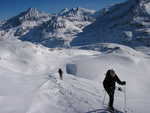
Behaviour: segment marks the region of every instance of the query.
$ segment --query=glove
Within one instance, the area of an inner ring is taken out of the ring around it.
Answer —
[[[123,81],[122,84],[125,85],[126,85],[126,81]]]
[[[121,92],[123,91],[121,87],[118,87],[118,91],[122,91]]]

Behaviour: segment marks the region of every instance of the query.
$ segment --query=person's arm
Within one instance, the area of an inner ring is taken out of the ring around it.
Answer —
[[[123,85],[127,84],[126,83],[125,81],[121,81],[118,77],[119,76],[115,75],[115,80],[118,84]]]

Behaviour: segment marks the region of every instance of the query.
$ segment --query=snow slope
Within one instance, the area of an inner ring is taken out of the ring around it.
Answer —
[[[150,17],[149,13],[150,14],[149,10],[150,2],[149,0],[127,0],[126,2],[118,4],[116,4],[107,8],[102,9],[99,13],[99,16],[94,23],[84,28],[82,33],[78,34],[77,38],[74,39],[72,43],[72,45],[81,45],[92,44],[101,42],[106,43],[117,43],[133,47],[142,46],[149,46],[150,42],[149,38],[150,30],[150,21],[149,23]]]
[[[83,113],[99,107],[99,103],[101,102],[102,97],[99,95],[97,94],[100,94],[100,90],[96,87],[96,85],[91,82],[90,81],[74,77],[75,76],[69,75],[65,75],[64,80],[62,81],[57,77],[53,77],[51,76],[49,81],[46,82],[39,90],[35,96],[32,103],[33,103],[27,113],[38,113],[36,112],[43,113],[49,113],[50,111],[54,113]]]
[[[136,113],[149,112],[149,107],[148,107],[150,103],[148,99],[150,91],[149,88],[149,67],[150,63],[149,56],[145,54],[132,49],[128,47],[116,44],[97,44],[97,51],[93,51],[92,45],[88,46],[89,50],[73,49],[64,49],[58,48],[52,49],[44,47],[40,45],[35,45],[28,42],[16,41],[8,41],[1,41],[0,44],[0,109],[0,113],[47,113],[51,112],[56,113],[89,113],[96,110],[102,112],[100,109],[104,109],[103,105],[103,101],[104,91],[102,86],[102,82],[104,78],[104,75],[107,69],[113,68],[121,79],[127,81],[127,109],[129,113]],[[118,109],[123,111],[124,106],[123,97],[123,93],[116,91],[115,102],[115,107]],[[66,74],[65,67],[69,63],[74,63],[77,67],[77,75],[72,75]],[[64,72],[64,79],[60,80],[58,77],[57,70],[61,67]],[[105,101],[105,104],[107,104],[108,96]],[[100,48],[105,48],[105,52],[103,49]]]

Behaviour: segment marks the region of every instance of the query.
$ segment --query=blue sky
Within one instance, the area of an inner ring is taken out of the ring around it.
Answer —
[[[112,4],[122,2],[126,0],[0,0],[0,20],[6,19],[16,15],[25,10],[32,7],[33,8],[37,8],[45,12],[50,13],[55,13],[60,11],[61,9],[66,8],[81,7],[97,10],[98,10],[102,8]]]

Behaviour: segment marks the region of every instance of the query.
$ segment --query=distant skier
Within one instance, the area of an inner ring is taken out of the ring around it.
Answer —
[[[61,68],[59,68],[58,72],[61,80],[63,80],[63,72]]]
[[[116,74],[114,70],[110,69],[112,70],[108,70],[106,74],[105,78],[103,82],[103,85],[105,89],[109,96],[109,104],[108,104],[110,108],[110,109],[114,111],[113,105],[114,99],[115,88],[115,84],[116,82],[121,85],[126,85],[126,82],[125,81],[121,81]]]

